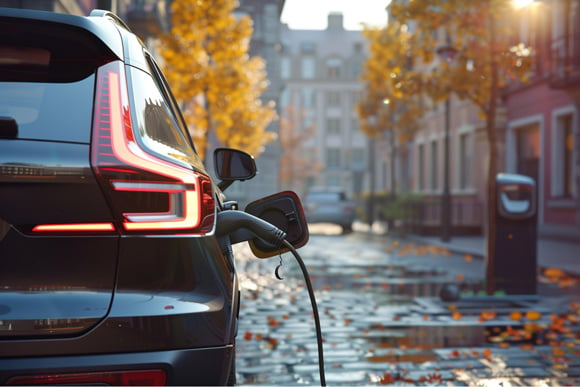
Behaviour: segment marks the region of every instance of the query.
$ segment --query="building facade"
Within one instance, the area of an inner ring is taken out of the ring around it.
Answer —
[[[516,40],[531,47],[534,54],[534,64],[527,83],[510,83],[502,91],[496,122],[497,145],[499,153],[498,171],[531,176],[536,181],[538,202],[538,234],[542,236],[580,241],[580,3],[576,0],[545,0],[535,2],[517,12],[513,26],[519,34]],[[455,235],[467,232],[484,233],[488,148],[484,124],[471,104],[452,96],[449,105],[449,148],[445,144],[445,103],[435,104],[423,118],[421,129],[408,144],[401,144],[409,155],[410,164],[402,158],[400,149],[397,153],[397,180],[408,180],[407,190],[422,196],[421,211],[422,222],[427,226],[419,232],[436,234],[441,223],[441,204],[445,168],[444,157],[447,152],[449,159],[449,177],[452,206],[451,216]]]
[[[532,176],[536,181],[538,188],[538,231],[544,235],[580,241],[580,45],[580,2],[572,0],[551,0],[535,3],[520,12],[521,39],[534,48],[536,56],[530,82],[507,90],[505,97],[508,116],[506,131],[506,171]]]
[[[302,140],[292,149],[283,149],[283,151],[297,153],[296,158],[307,162],[292,173],[292,179],[285,181],[283,188],[292,189],[302,195],[310,187],[339,187],[352,197],[368,189],[369,171],[368,139],[360,132],[355,107],[363,87],[359,77],[366,56],[365,41],[360,31],[350,31],[343,27],[343,14],[329,14],[326,30],[295,30],[285,27],[282,32],[282,44],[280,68],[282,81],[286,84],[279,103],[282,117],[290,127],[285,129],[291,131]]]

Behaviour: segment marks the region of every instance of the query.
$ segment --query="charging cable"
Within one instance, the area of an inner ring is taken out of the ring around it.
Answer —
[[[258,217],[239,210],[226,210],[218,213],[216,232],[218,236],[230,235],[233,244],[235,243],[250,239],[256,236],[278,247],[285,246],[293,255],[297,261],[300,267],[305,280],[311,303],[315,325],[317,341],[319,370],[321,386],[326,386],[323,351],[323,344],[320,320],[314,292],[309,274],[303,260],[293,245],[285,239],[286,235],[282,230]],[[250,231],[254,235],[248,236],[238,232],[239,229],[245,229]],[[235,237],[232,237],[236,234],[239,234]]]

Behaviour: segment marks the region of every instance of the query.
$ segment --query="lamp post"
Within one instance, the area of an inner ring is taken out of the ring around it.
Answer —
[[[443,189],[441,201],[441,239],[444,243],[450,241],[451,237],[451,222],[452,200],[450,192],[450,135],[450,104],[451,96],[450,92],[445,101],[444,144],[444,150],[443,154],[444,158],[444,162]],[[454,58],[457,52],[455,48],[451,44],[448,31],[446,34],[446,44],[443,46],[437,49],[437,53],[445,62],[450,63]]]

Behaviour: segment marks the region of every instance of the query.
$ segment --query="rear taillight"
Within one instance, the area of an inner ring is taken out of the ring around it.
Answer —
[[[98,69],[91,151],[91,165],[114,213],[115,221],[110,223],[43,224],[32,227],[34,233],[105,233],[118,232],[128,234],[174,234],[203,235],[213,232],[215,223],[215,206],[212,183],[209,177],[188,168],[179,162],[163,159],[147,152],[136,140],[132,125],[123,63],[116,61],[105,65]]]
[[[97,385],[140,386],[160,386],[166,384],[166,372],[162,370],[132,370],[130,371],[96,372],[87,373],[53,374],[22,376],[14,377],[8,380],[6,384],[11,385],[61,385],[65,384],[76,385],[88,384]]]
[[[123,65],[119,62],[112,62],[99,69],[97,79],[97,90],[93,129],[92,156],[92,166],[109,199],[123,232],[128,233],[163,233],[206,234],[214,229],[215,211],[214,199],[211,181],[207,176],[147,153],[136,141],[132,126]]]

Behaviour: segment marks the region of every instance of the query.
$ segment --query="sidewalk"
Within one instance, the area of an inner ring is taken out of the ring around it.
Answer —
[[[580,241],[577,243],[544,238],[537,239],[537,266],[543,268],[557,268],[575,276],[580,276]],[[408,238],[418,241],[439,246],[444,247],[451,251],[464,254],[471,254],[475,257],[484,258],[486,249],[486,242],[484,236],[453,236],[449,242],[442,242],[440,238],[436,237],[425,237],[414,235],[409,235]]]
[[[537,266],[543,268],[557,268],[575,276],[580,276],[580,241],[576,242],[563,241],[545,238],[540,237],[537,241]],[[439,237],[428,237],[411,234],[407,234],[405,238],[418,242],[443,247],[453,252],[461,254],[469,254],[481,259],[485,258],[486,245],[484,236],[453,236],[449,242],[442,242]],[[386,232],[386,228],[381,225],[374,224],[373,229],[373,233],[381,234]],[[368,225],[358,223],[356,229],[362,231],[366,229],[368,233]]]

